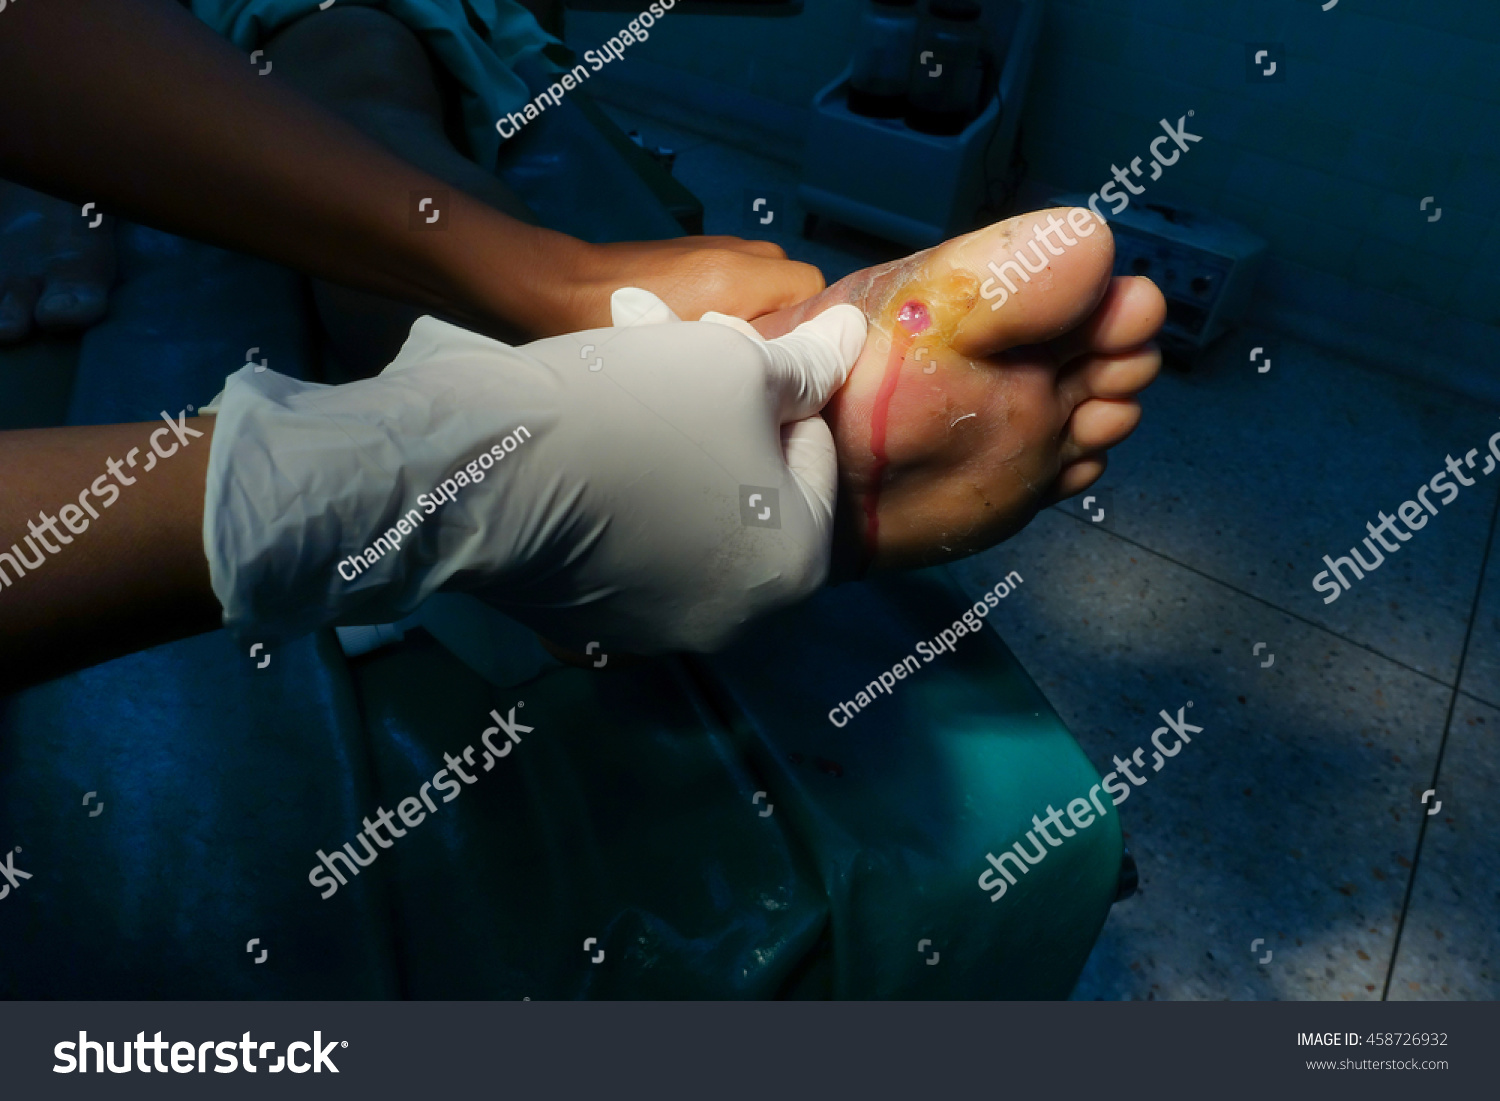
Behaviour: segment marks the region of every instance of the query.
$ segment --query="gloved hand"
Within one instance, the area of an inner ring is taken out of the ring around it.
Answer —
[[[305,383],[247,366],[229,378],[219,399],[208,470],[204,531],[212,582],[228,628],[268,643],[326,625],[395,622],[440,588],[478,595],[562,646],[648,653],[719,648],[752,617],[806,596],[827,577],[837,473],[833,439],[817,412],[844,380],[864,341],[866,322],[855,307],[837,306],[775,341],[764,341],[744,322],[716,315],[681,323],[654,294],[626,288],[611,300],[616,327],[556,337],[513,348],[429,317],[418,320],[397,359],[377,378],[337,387]]]

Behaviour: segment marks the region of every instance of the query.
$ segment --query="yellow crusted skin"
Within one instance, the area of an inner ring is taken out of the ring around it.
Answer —
[[[950,343],[959,325],[972,309],[979,296],[979,280],[970,272],[954,268],[941,275],[932,276],[925,263],[920,263],[912,277],[893,283],[871,325],[890,341],[898,331],[905,332],[897,318],[907,303],[915,302],[926,308],[931,322],[926,329],[911,335],[906,359],[917,359],[919,349],[928,348],[928,354],[919,358],[928,359],[936,348]],[[923,254],[913,260],[925,260],[931,254]]]

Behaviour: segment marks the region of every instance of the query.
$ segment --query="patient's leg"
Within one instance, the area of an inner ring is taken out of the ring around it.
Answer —
[[[444,107],[427,53],[415,35],[395,18],[369,7],[335,8],[309,15],[284,29],[267,43],[266,52],[276,74],[329,108],[410,163],[520,221],[536,222],[524,204],[495,176],[468,160],[449,139],[444,129]],[[346,369],[357,378],[375,374],[396,356],[413,322],[424,312],[418,307],[317,280],[313,286],[320,313]]]
[[[456,146],[445,129],[444,103],[432,63],[418,37],[396,18],[369,7],[336,7],[310,14],[284,29],[266,47],[277,73],[413,165],[520,221],[537,220],[512,190],[486,166],[476,165]],[[565,260],[549,255],[487,257],[493,271],[527,287],[553,286],[560,294],[538,296],[544,300],[564,299],[568,308],[549,318],[514,318],[514,331],[490,333],[515,342],[609,324],[609,295],[621,286],[640,286],[661,295],[681,316],[695,318],[711,308],[750,317],[781,305],[801,301],[822,288],[824,280],[813,266],[787,261],[778,245],[735,238],[699,236],[587,246]],[[389,300],[320,283],[316,291],[321,314],[347,368],[356,376],[374,374],[394,358],[419,310]]]
[[[754,324],[769,338],[833,304],[850,301],[864,309],[871,322],[870,336],[849,380],[823,413],[834,431],[840,462],[839,535],[835,550],[835,577],[874,568],[928,565],[973,553],[1013,535],[1045,504],[1081,491],[1103,473],[1106,451],[1126,438],[1141,417],[1135,396],[1155,377],[1161,358],[1150,342],[1165,318],[1165,300],[1145,278],[1111,278],[1113,243],[1110,231],[1091,214],[1058,209],[1012,218],[895,263],[853,274],[800,307],[769,315]]]

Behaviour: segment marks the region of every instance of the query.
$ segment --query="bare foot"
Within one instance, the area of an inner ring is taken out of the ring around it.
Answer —
[[[1165,319],[1165,299],[1145,278],[1111,278],[1114,250],[1111,232],[1089,212],[1059,208],[1012,218],[889,265],[858,272],[797,307],[756,319],[755,328],[772,338],[833,304],[850,301],[864,309],[871,324],[868,342],[847,383],[823,412],[837,440],[841,477],[835,575],[934,564],[974,553],[1015,534],[1043,506],[1081,491],[1103,474],[1106,451],[1126,438],[1142,415],[1135,397],[1157,375],[1161,355],[1150,342]]]
[[[26,339],[34,326],[51,331],[85,328],[104,318],[115,271],[113,220],[105,217],[97,227],[89,228],[98,212],[85,219],[77,206],[0,179],[0,345]]]

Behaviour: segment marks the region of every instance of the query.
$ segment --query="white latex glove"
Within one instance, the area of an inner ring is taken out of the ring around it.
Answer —
[[[212,581],[227,626],[248,638],[276,642],[324,625],[395,622],[439,589],[474,593],[562,646],[648,653],[719,648],[756,615],[799,600],[824,582],[828,568],[838,472],[832,436],[816,413],[844,381],[865,339],[865,317],[853,306],[837,306],[769,343],[741,321],[719,315],[684,323],[649,292],[626,288],[611,302],[617,327],[557,337],[514,348],[426,316],[417,322],[399,356],[379,377],[338,387],[305,383],[246,366],[226,381],[211,447],[203,528]],[[486,471],[475,461],[509,436],[516,447]],[[394,550],[353,562],[390,531],[400,540]],[[433,490],[465,480],[453,500],[437,505]]]

